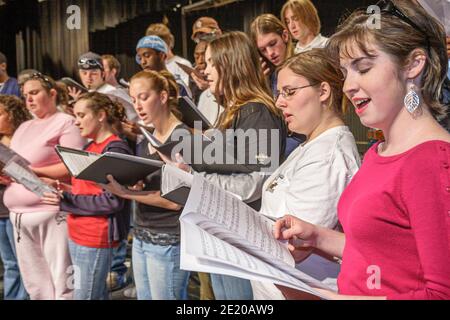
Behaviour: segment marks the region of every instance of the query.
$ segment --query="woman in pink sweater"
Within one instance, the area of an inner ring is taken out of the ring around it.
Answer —
[[[447,60],[444,30],[415,0],[382,1],[381,8],[381,28],[375,29],[365,11],[356,11],[344,22],[330,41],[329,51],[339,60],[345,77],[344,92],[352,102],[361,121],[367,127],[382,129],[386,141],[374,145],[366,154],[362,166],[340,198],[338,209],[338,214],[344,233],[335,231],[310,224],[290,216],[285,216],[276,223],[274,233],[277,238],[291,240],[291,250],[300,250],[311,247],[342,259],[341,272],[338,279],[339,293],[321,290],[323,294],[333,299],[450,299],[450,135],[435,121],[446,111],[439,102],[440,90],[447,72]],[[289,289],[282,289],[287,298],[296,298],[298,293]]]
[[[14,226],[17,256],[25,287],[31,299],[72,299],[72,289],[70,285],[70,269],[71,263],[68,247],[67,228],[64,216],[60,215],[59,206],[42,204],[40,197],[30,191],[18,183],[12,183],[6,190],[3,201],[10,212],[10,218]],[[54,81],[50,78],[38,73],[31,76],[23,85],[23,92],[28,110],[33,113],[36,118],[23,123],[14,133],[10,146],[13,150],[29,161],[31,169],[39,176],[55,179],[64,179],[69,177],[68,171],[55,152],[54,147],[59,144],[64,146],[81,149],[85,142],[75,124],[75,119],[68,115],[57,111],[57,94]]]

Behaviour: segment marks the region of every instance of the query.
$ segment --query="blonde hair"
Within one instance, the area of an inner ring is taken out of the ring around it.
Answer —
[[[314,5],[310,0],[288,0],[283,6],[280,13],[282,22],[287,26],[285,16],[286,10],[290,9],[300,22],[303,24],[316,36],[320,33],[321,28],[321,24],[316,7]]]
[[[254,19],[251,25],[250,30],[252,39],[256,46],[258,35],[263,35],[271,33],[274,33],[278,35],[283,38],[283,34],[286,30],[288,35],[288,40],[286,44],[286,55],[285,59],[289,58],[293,55],[294,51],[294,47],[293,47],[290,34],[285,26],[277,17],[272,14],[262,14]]]
[[[240,107],[250,102],[255,102],[263,104],[274,114],[280,116],[280,111],[276,108],[267,83],[262,71],[257,50],[252,44],[251,40],[244,32],[234,31],[225,34],[216,39],[211,41],[208,47],[210,48],[212,64],[217,70],[220,81],[217,83],[216,93],[220,87],[224,90],[219,100],[225,109],[218,122],[218,127],[223,130],[230,127],[233,120],[238,113]]]
[[[438,119],[446,116],[446,108],[440,102],[442,84],[446,78],[448,59],[446,49],[444,28],[416,2],[405,0],[393,0],[394,5],[400,10],[415,24],[426,33],[426,34],[397,17],[390,14],[381,13],[381,29],[371,28],[368,22],[369,16],[365,10],[358,10],[352,13],[338,28],[336,34],[331,37],[328,47],[330,54],[338,61],[342,56],[351,57],[355,45],[369,57],[373,56],[369,49],[369,45],[373,44],[392,57],[399,70],[408,65],[411,52],[418,48],[422,49],[427,57],[427,62],[422,72],[421,85],[420,89],[424,100],[433,116]]]
[[[102,54],[101,58],[106,61],[109,68],[112,69],[116,69],[117,73],[117,76],[119,76],[121,70],[121,66],[120,62],[112,55],[107,54],[103,55]]]
[[[178,99],[179,93],[178,84],[173,76],[168,70],[163,70],[159,72],[153,71],[142,71],[133,76],[130,81],[130,85],[134,81],[139,79],[143,79],[149,82],[152,89],[156,91],[159,94],[164,91],[168,93],[168,100],[167,105],[171,113],[181,120],[182,116],[180,111],[178,109]]]
[[[296,74],[307,79],[310,84],[315,86],[325,82],[329,84],[331,88],[331,93],[327,103],[329,108],[335,112],[338,116],[342,117],[344,113],[342,101],[343,97],[343,75],[339,67],[334,60],[327,53],[325,49],[320,48],[316,48],[309,51],[301,53],[287,60],[279,69],[280,70],[287,68]]]
[[[167,45],[170,49],[173,49],[175,41],[173,36],[170,30],[165,24],[161,23],[153,23],[155,24],[150,24],[146,31],[146,36],[148,36],[152,35],[159,36]]]

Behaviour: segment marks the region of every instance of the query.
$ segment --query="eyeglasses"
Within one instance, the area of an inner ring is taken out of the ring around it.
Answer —
[[[277,101],[280,95],[285,99],[289,99],[294,95],[301,89],[314,86],[318,84],[316,82],[315,84],[305,85],[307,86],[291,87],[285,87],[280,90],[282,91],[277,91],[275,97],[275,101]]]
[[[377,3],[377,5],[381,10],[381,12],[387,13],[397,17],[414,28],[415,28],[424,35],[425,38],[427,43],[427,51],[430,52],[431,44],[427,33],[415,23],[400,10],[395,5],[391,0],[382,0]]]
[[[99,62],[99,61],[95,59],[83,58],[78,61],[78,67],[84,69],[90,69],[98,67],[98,68],[103,70],[103,64]]]

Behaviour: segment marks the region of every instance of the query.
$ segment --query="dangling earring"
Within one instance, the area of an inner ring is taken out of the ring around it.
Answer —
[[[408,92],[405,97],[404,100],[404,104],[407,110],[410,114],[414,115],[420,105],[420,99],[417,93],[415,92],[413,83],[409,83],[408,86]]]

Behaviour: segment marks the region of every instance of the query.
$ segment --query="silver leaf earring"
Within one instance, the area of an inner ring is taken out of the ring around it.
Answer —
[[[416,93],[414,89],[414,85],[411,83],[407,86],[409,87],[408,92],[405,97],[404,100],[404,104],[407,110],[410,114],[414,114],[416,110],[417,110],[420,104],[420,99],[417,93]]]

